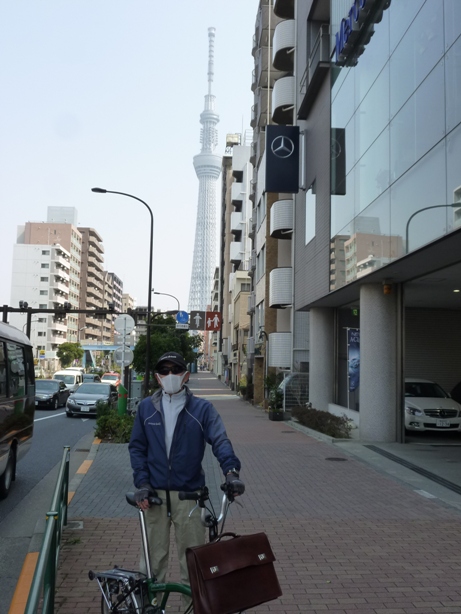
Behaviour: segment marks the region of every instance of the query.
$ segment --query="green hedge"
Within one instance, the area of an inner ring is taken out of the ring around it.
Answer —
[[[103,440],[107,440],[114,443],[127,443],[130,441],[131,433],[133,427],[135,416],[126,414],[120,416],[116,409],[112,409],[106,404],[99,404],[97,411],[97,416],[95,432],[95,436]]]
[[[347,416],[338,416],[326,411],[319,410],[306,406],[301,406],[291,408],[291,415],[301,424],[311,429],[332,437],[337,438],[350,439],[351,425]]]

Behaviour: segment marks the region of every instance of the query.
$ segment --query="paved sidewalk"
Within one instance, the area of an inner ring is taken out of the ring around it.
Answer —
[[[243,467],[241,475],[247,489],[240,506],[234,505],[225,528],[242,534],[263,531],[267,533],[277,559],[276,568],[283,592],[279,600],[262,605],[255,612],[330,614],[444,614],[461,612],[461,516],[459,498],[452,505],[432,494],[430,485],[405,481],[404,468],[393,475],[361,458],[358,444],[354,443],[339,446],[308,435],[283,422],[270,422],[265,412],[241,400],[211,374],[199,373],[191,377],[191,387],[198,395],[210,398],[220,413]],[[91,467],[79,484],[69,509],[69,527],[64,532],[56,597],[57,614],[101,612],[97,583],[88,581],[88,569],[108,569],[115,564],[134,569],[138,567],[139,541],[136,512],[123,501],[125,492],[133,489],[126,445],[93,444]],[[216,498],[221,476],[213,457],[207,452],[205,471]],[[170,579],[177,579],[177,562],[173,561]]]

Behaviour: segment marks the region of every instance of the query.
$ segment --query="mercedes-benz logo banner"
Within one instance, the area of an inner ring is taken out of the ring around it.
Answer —
[[[268,125],[266,128],[266,171],[265,192],[276,192],[297,193],[299,190],[299,127],[295,126],[288,126]]]

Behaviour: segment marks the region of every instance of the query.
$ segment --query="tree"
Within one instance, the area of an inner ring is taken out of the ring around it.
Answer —
[[[195,362],[199,355],[195,350],[199,348],[202,342],[202,337],[199,335],[191,335],[188,331],[175,328],[176,322],[174,317],[166,315],[161,315],[154,318],[150,326],[151,334],[150,371],[152,373],[159,358],[165,353],[169,351],[174,351],[180,353],[184,358],[187,363]],[[140,373],[144,373],[146,368],[146,336],[142,335],[135,347],[134,352],[133,368]]]
[[[84,351],[79,343],[75,343],[65,342],[59,346],[57,352],[57,356],[60,360],[62,367],[65,368],[72,364],[73,360],[79,360],[84,356]]]

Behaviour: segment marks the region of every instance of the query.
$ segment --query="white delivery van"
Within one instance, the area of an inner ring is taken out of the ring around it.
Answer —
[[[80,371],[62,370],[57,372],[53,375],[53,379],[62,380],[66,386],[69,391],[74,392],[83,381],[83,376]]]

